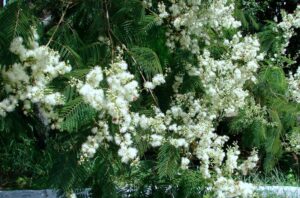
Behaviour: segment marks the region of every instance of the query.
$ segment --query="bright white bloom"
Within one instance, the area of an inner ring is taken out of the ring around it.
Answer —
[[[92,131],[93,135],[89,136],[88,137],[86,142],[82,145],[81,150],[82,154],[81,159],[82,161],[87,158],[92,158],[101,144],[102,144],[104,140],[108,141],[112,141],[113,138],[112,137],[109,133],[109,129],[108,124],[102,121],[98,121],[98,126],[93,128]]]
[[[252,156],[249,156],[247,160],[246,160],[238,167],[242,172],[243,175],[247,175],[249,171],[255,168],[259,159],[258,156],[257,151],[254,150],[251,155]]]
[[[121,146],[122,147],[118,150],[118,154],[121,158],[121,161],[125,163],[127,163],[131,160],[135,159],[137,157],[137,153],[138,153],[137,149],[136,149],[132,147],[125,147]]]
[[[157,74],[152,78],[152,82],[154,86],[158,86],[165,83],[165,79],[163,75],[161,74]]]
[[[114,136],[115,143],[120,146],[119,152],[118,153],[124,163],[134,160],[137,155],[137,150],[131,146],[133,143],[131,134],[129,133],[132,128],[132,118],[130,110],[130,103],[138,98],[138,83],[134,80],[134,76],[127,71],[128,66],[126,62],[119,57],[118,57],[116,62],[112,63],[109,68],[104,70],[105,79],[103,75],[102,70],[99,66],[94,67],[88,74],[85,82],[77,81],[77,88],[79,93],[83,98],[85,102],[89,104],[98,111],[102,113],[101,120],[106,115],[111,117],[113,123],[119,125],[119,133]],[[107,125],[99,124],[105,130],[95,136],[96,145],[90,144],[92,148],[89,153],[88,148],[83,149],[83,157],[85,157],[85,152],[87,157],[91,157],[95,154],[94,150],[96,151],[100,143],[104,141],[110,141],[113,139],[109,134],[109,130]],[[100,87],[99,84],[104,78],[108,84],[108,88]]]
[[[299,66],[295,74],[290,73],[290,75],[288,81],[288,89],[289,93],[288,93],[292,100],[298,103],[300,103],[300,68]]]
[[[144,83],[144,87],[147,89],[150,89],[151,90],[155,88],[155,87],[165,83],[165,79],[163,75],[161,74],[157,74],[152,78],[152,82],[147,81]]]
[[[151,82],[147,81],[144,83],[144,87],[147,89],[151,89],[151,90],[155,88],[155,85]]]
[[[283,31],[283,36],[285,40],[284,44],[281,47],[281,53],[283,53],[283,55],[286,51],[286,47],[289,45],[289,41],[291,37],[295,34],[295,29],[300,27],[300,6],[299,4],[293,14],[287,14],[283,9],[281,12],[282,18],[282,22],[278,23],[277,28]]]
[[[14,38],[10,46],[10,51],[20,57],[21,63],[15,63],[6,70],[2,70],[2,76],[5,83],[5,90],[9,96],[0,103],[0,115],[5,116],[7,112],[13,111],[20,101],[24,104],[24,114],[31,108],[30,102],[33,103],[38,104],[45,117],[54,120],[58,119],[57,115],[53,111],[53,107],[63,104],[63,96],[59,93],[49,93],[51,92],[47,87],[52,80],[57,77],[71,71],[71,66],[61,61],[58,52],[54,51],[46,46],[39,46],[37,41],[38,37],[36,30],[32,29],[35,40],[31,40],[27,49],[23,44],[23,39],[20,37]]]
[[[155,134],[152,134],[151,137],[151,142],[150,143],[152,147],[156,147],[161,146],[164,138],[163,137],[163,136]]]
[[[220,198],[229,198],[238,197],[249,198],[253,197],[253,194],[255,190],[255,186],[252,184],[246,183],[241,181],[237,182],[232,179],[229,179],[224,177],[220,177],[214,182],[214,186],[213,188],[215,193],[215,197]]]
[[[96,88],[100,85],[99,84],[103,79],[103,73],[101,67],[97,66],[93,68],[93,70],[88,73],[86,77],[86,80],[88,83],[89,84],[95,88]]]
[[[240,153],[240,151],[239,151],[237,146],[232,147],[234,148],[229,148],[227,151],[226,168],[225,168],[227,172],[229,172],[231,174],[233,173],[236,168],[237,170],[238,165],[237,164],[238,157]]]
[[[192,54],[200,54],[199,40],[208,39],[208,34],[205,27],[208,26],[215,29],[216,31],[220,31],[224,28],[238,28],[241,24],[240,22],[235,20],[233,16],[234,7],[233,3],[226,0],[218,0],[210,2],[209,8],[205,7],[201,1],[187,1],[173,0],[171,2],[171,6],[167,8],[163,3],[159,3],[158,6],[159,16],[161,20],[160,22],[167,18],[170,23],[170,28],[167,34],[168,39],[167,44],[168,47],[173,50],[175,47],[175,43],[178,42],[183,49],[191,49]],[[205,40],[208,42],[210,40]]]
[[[184,169],[188,169],[188,164],[189,166],[190,160],[188,158],[184,157],[182,157],[181,160],[181,168]]]

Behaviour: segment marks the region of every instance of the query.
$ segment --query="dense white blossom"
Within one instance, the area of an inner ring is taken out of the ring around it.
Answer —
[[[19,102],[23,102],[24,106],[24,114],[31,109],[30,101],[32,103],[38,104],[48,119],[58,119],[56,115],[52,111],[54,106],[63,104],[63,97],[59,92],[52,93],[47,87],[52,80],[57,77],[71,71],[71,66],[60,60],[59,54],[46,46],[39,46],[38,41],[37,43],[38,36],[35,30],[33,28],[34,40],[30,41],[28,49],[23,43],[23,39],[20,37],[14,38],[10,46],[10,51],[18,56],[21,62],[19,63],[15,63],[11,66],[6,67],[9,69],[3,69],[2,74],[5,84],[5,90],[8,95],[9,96],[0,102],[0,115],[5,116],[7,112],[12,112],[19,103]]]
[[[248,159],[239,163],[239,151],[237,145],[226,150],[225,145],[230,137],[218,135],[215,131],[217,120],[223,116],[235,116],[240,108],[245,107],[249,93],[243,88],[247,81],[256,81],[255,74],[259,68],[259,62],[264,58],[260,51],[260,45],[256,36],[244,36],[239,32],[231,39],[223,41],[227,49],[221,57],[217,59],[206,49],[200,50],[199,43],[205,41],[205,45],[210,45],[211,39],[205,30],[209,26],[221,34],[223,28],[238,28],[241,23],[235,20],[233,16],[234,5],[230,2],[225,0],[219,0],[213,1],[206,10],[200,1],[180,1],[174,0],[166,4],[159,2],[157,7],[160,24],[167,23],[168,28],[166,44],[171,50],[178,46],[194,55],[195,61],[183,65],[183,69],[191,76],[199,77],[205,92],[200,99],[195,93],[187,93],[181,94],[179,89],[184,80],[184,72],[174,76],[175,81],[172,87],[175,93],[169,108],[163,112],[157,107],[152,107],[154,112],[151,116],[131,111],[129,104],[139,97],[139,89],[138,84],[127,70],[127,63],[120,57],[116,60],[102,73],[102,69],[93,69],[87,76],[85,82],[78,81],[77,87],[84,100],[103,115],[100,120],[111,118],[113,123],[119,126],[113,133],[113,143],[119,146],[118,154],[124,163],[129,163],[134,160],[138,159],[139,155],[134,137],[139,135],[142,140],[146,140],[150,146],[156,148],[165,144],[169,144],[180,150],[181,164],[181,169],[188,169],[192,159],[198,160],[200,173],[203,178],[207,179],[208,185],[216,192],[215,197],[233,197],[238,196],[251,197],[254,189],[252,185],[231,179],[233,175],[240,171],[244,174],[254,168],[258,159],[255,152]],[[143,87],[150,90],[166,82],[163,74],[157,74],[150,80],[144,82]],[[103,136],[100,144],[108,145],[104,142],[112,142]],[[91,153],[91,157],[97,148],[91,143]],[[107,88],[99,85],[102,80],[107,83]],[[148,8],[151,6],[151,1],[143,1]],[[138,134],[141,129],[146,133]],[[90,147],[85,145],[86,150]],[[96,76],[92,74],[99,72]]]
[[[237,28],[242,24],[238,21],[236,21],[232,15],[234,10],[234,4],[226,0],[219,0],[211,1],[209,7],[205,7],[203,1],[189,1],[173,0],[168,8],[161,2],[158,5],[159,16],[161,20],[167,21],[171,26],[167,33],[167,39],[168,37],[167,45],[170,49],[174,49],[177,41],[183,49],[191,50],[193,54],[200,54],[199,41],[204,39],[208,39],[207,31],[205,32],[207,26],[213,28],[217,31],[221,31],[222,28]]]
[[[287,142],[283,145],[285,145],[287,151],[292,152],[299,154],[300,154],[300,135],[299,131],[294,131],[290,134],[286,135]]]
[[[281,22],[277,24],[277,32],[279,28],[281,31],[282,29],[284,40],[285,38],[285,42],[282,44],[281,51],[284,54],[286,52],[286,48],[289,44],[289,41],[291,37],[295,34],[295,29],[300,27],[300,7],[299,4],[294,12],[295,13],[289,14],[282,10],[281,12],[282,16],[282,20]]]
[[[229,117],[235,115],[239,109],[245,105],[245,100],[249,94],[247,90],[244,90],[244,85],[248,79],[255,82],[255,74],[259,67],[258,61],[262,60],[263,55],[259,53],[260,47],[258,40],[254,37],[247,36],[242,40],[242,35],[238,32],[228,44],[231,51],[228,53],[227,58],[217,60],[213,58],[208,50],[204,50],[203,54],[198,56],[198,67],[194,67],[191,65],[187,65],[187,70],[189,71],[189,75],[198,76],[206,90],[206,92],[209,102],[212,103],[216,111],[225,112],[225,115]]]
[[[150,89],[151,90],[155,88],[160,85],[165,83],[165,79],[163,75],[164,74],[156,74],[152,79],[151,83],[150,81],[148,81],[144,82],[144,86],[146,89]]]
[[[253,197],[253,193],[255,189],[255,186],[252,184],[247,183],[240,181],[238,181],[238,182],[232,179],[224,177],[219,177],[214,183],[214,188],[213,188],[215,192],[215,197],[220,198],[224,198],[243,197]]]
[[[86,76],[86,81],[84,82],[78,80],[76,84],[79,94],[83,97],[84,101],[103,114],[111,116],[113,123],[119,125],[119,133],[112,138],[109,134],[109,130],[107,125],[101,124],[105,130],[102,130],[94,136],[89,138],[95,138],[94,142],[88,139],[82,148],[83,157],[92,157],[99,146],[104,140],[110,141],[114,138],[115,143],[120,146],[118,153],[120,155],[122,162],[127,163],[137,157],[137,149],[131,146],[133,143],[130,132],[132,120],[130,109],[130,103],[138,98],[139,94],[138,91],[138,83],[134,80],[134,76],[127,71],[128,66],[126,62],[119,57],[118,57],[115,62],[111,64],[109,68],[107,68],[103,71],[99,66],[94,67]],[[108,87],[99,86],[102,80],[106,81]],[[102,117],[99,119],[103,119],[103,115]],[[89,149],[91,149],[89,153]]]
[[[300,68],[299,66],[295,74],[290,73],[290,75],[288,79],[288,93],[292,100],[298,103],[300,103]]]
[[[188,158],[184,157],[182,157],[181,160],[181,168],[184,169],[188,169],[188,164],[189,166],[190,160]]]

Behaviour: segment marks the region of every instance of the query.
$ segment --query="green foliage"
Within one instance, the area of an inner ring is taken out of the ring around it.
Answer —
[[[143,47],[132,47],[130,50],[131,55],[138,67],[141,67],[141,69],[146,75],[147,79],[151,80],[152,76],[153,76],[158,73],[162,73],[162,67],[160,63],[160,61],[157,55],[152,49]]]
[[[281,154],[282,150],[281,146],[281,142],[280,138],[282,131],[282,127],[281,122],[279,116],[277,112],[271,110],[269,113],[271,121],[271,122],[275,123],[275,126],[270,128],[267,132],[267,134],[268,138],[267,138],[265,146],[266,156],[264,163],[264,169],[267,171],[271,171],[279,158]]]
[[[63,123],[62,121],[61,126],[62,130],[65,130],[69,132],[73,132],[78,131],[78,129],[82,128],[82,127],[92,123],[96,115],[96,111],[90,106],[86,104],[85,103],[82,99],[81,97],[78,97],[73,100],[71,100],[64,105],[60,110],[59,115],[60,118],[63,118]]]
[[[273,98],[284,97],[285,94],[287,90],[287,84],[286,80],[285,75],[282,68],[276,67],[267,67],[266,69],[259,73],[259,84],[257,85],[257,89],[260,94],[259,94],[267,103],[269,100],[273,100]]]
[[[20,36],[24,39],[26,44],[33,36],[31,31],[30,30],[32,25],[37,25],[35,16],[31,14],[30,10],[26,8],[26,5],[24,5],[23,1],[17,1],[5,7],[3,12],[0,12],[0,64],[10,64],[13,58],[12,54],[7,50],[11,42],[15,37]]]
[[[180,156],[178,150],[172,145],[166,144],[161,147],[160,146],[160,150],[158,154],[158,164],[157,166],[158,170],[158,174],[160,178],[166,177],[171,178],[173,178],[177,172],[177,171],[179,167],[179,162]]]
[[[47,182],[50,187],[58,189],[62,189],[63,191],[67,191],[77,187],[81,187],[84,182],[85,182],[88,175],[88,171],[87,171],[86,167],[79,165],[77,155],[74,151],[70,151],[67,155],[64,153],[57,153],[54,160],[53,164],[50,170],[50,177],[49,177]]]
[[[243,146],[245,146],[249,148],[254,148],[252,147],[260,148],[265,142],[267,138],[267,128],[265,124],[257,120],[254,120],[252,124],[247,127],[244,133],[242,142]]]

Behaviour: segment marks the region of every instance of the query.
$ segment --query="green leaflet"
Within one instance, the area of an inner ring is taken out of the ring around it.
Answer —
[[[275,123],[275,126],[273,127],[269,127],[267,133],[267,138],[265,143],[265,147],[266,157],[264,161],[264,168],[267,172],[271,171],[275,164],[278,160],[282,152],[281,140],[280,139],[282,131],[282,125],[279,116],[277,112],[273,110],[271,110],[270,109],[269,114],[271,121]]]
[[[265,124],[258,120],[254,120],[253,122],[246,130],[243,134],[243,142],[242,140],[243,146],[250,148],[260,148],[265,142],[267,138],[267,128]]]
[[[78,131],[81,127],[92,122],[96,116],[96,112],[93,108],[86,104],[84,102],[81,97],[78,97],[66,103],[65,105],[59,112],[60,117],[63,118],[63,122],[61,124],[61,129],[70,132]]]
[[[259,81],[257,85],[256,86],[257,91],[257,95],[263,99],[263,101],[268,102],[272,101],[274,98],[285,97],[286,92],[288,87],[284,72],[282,68],[277,67],[273,66],[274,67],[268,67],[263,70],[259,75]]]
[[[138,67],[141,67],[142,70],[145,74],[147,78],[147,79],[151,80],[151,79],[154,75],[158,73],[162,73],[162,67],[159,59],[157,55],[152,49],[144,47],[132,47],[130,50],[130,52],[132,56],[135,60],[137,64]]]
[[[165,144],[160,147],[158,155],[158,165],[157,163],[158,174],[160,178],[168,177],[169,178],[173,178],[177,172],[179,167],[179,163],[180,157],[178,149],[176,149],[173,145]]]

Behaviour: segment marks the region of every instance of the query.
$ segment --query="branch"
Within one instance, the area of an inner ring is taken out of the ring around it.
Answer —
[[[60,25],[63,21],[68,8],[69,8],[70,3],[69,5],[68,3],[64,11],[63,12],[61,17],[56,27],[56,28],[50,38],[47,44],[45,45],[48,46],[49,46],[49,45],[53,40],[54,36],[58,30],[58,29]]]

